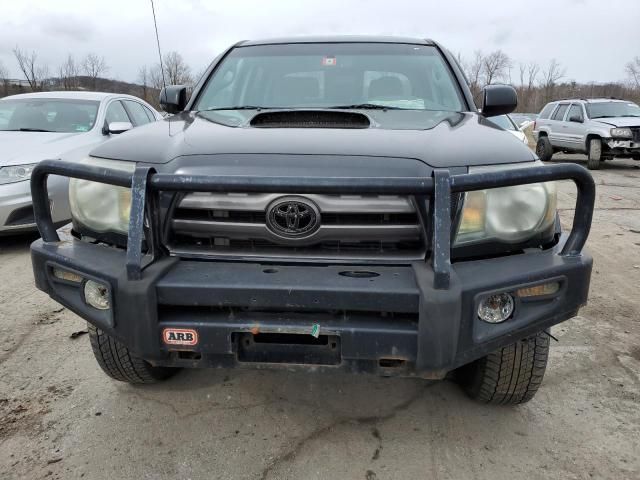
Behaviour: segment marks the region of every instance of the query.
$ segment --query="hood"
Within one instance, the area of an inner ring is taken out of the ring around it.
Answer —
[[[599,118],[593,119],[593,121],[614,127],[633,127],[640,126],[640,118],[636,117],[613,117],[611,118]]]
[[[512,135],[476,113],[468,113],[403,110],[369,110],[358,112],[369,117],[367,128],[295,128],[295,124],[277,128],[251,127],[251,119],[256,116],[257,111],[187,112],[136,129],[101,145],[91,152],[92,156],[120,160],[157,164],[165,163],[182,156],[233,155],[251,156],[258,155],[331,156],[390,157],[414,159],[434,168],[511,163],[535,160],[535,155]]]
[[[87,137],[87,133],[26,132],[4,131],[0,131],[0,166],[16,165],[32,163],[38,162],[44,159],[50,159],[59,157],[63,153],[76,148],[86,142]]]

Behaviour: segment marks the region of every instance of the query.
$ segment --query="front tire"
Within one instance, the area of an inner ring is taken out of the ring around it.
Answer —
[[[495,351],[484,357],[462,368],[460,372],[460,380],[463,387],[469,396],[475,400],[485,403],[493,404],[512,405],[522,404],[532,399],[542,382],[546,368],[549,351],[549,336],[544,331],[531,336]]]
[[[536,147],[536,153],[541,160],[546,162],[551,160],[553,155],[553,148],[549,139],[547,136],[541,136],[538,140]]]
[[[133,354],[125,345],[89,323],[88,328],[89,338],[94,355],[100,367],[107,375],[116,380],[134,384],[150,384],[167,379],[178,371],[178,368],[160,367],[153,366],[146,361]]]
[[[591,170],[596,170],[600,168],[602,157],[602,141],[598,138],[594,138],[589,140],[587,168]]]

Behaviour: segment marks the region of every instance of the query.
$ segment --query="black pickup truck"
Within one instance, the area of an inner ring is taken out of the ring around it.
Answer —
[[[100,367],[111,377],[136,384],[166,379],[181,367],[270,367],[412,376],[427,379],[457,378],[472,397],[485,402],[512,404],[531,400],[541,382],[548,358],[550,326],[574,317],[587,300],[592,262],[583,249],[590,227],[596,189],[588,171],[577,165],[544,166],[528,148],[489,119],[514,110],[518,99],[510,86],[494,85],[484,88],[480,114],[456,59],[435,41],[419,39],[375,37],[329,37],[239,42],[214,60],[189,97],[186,86],[166,86],[159,99],[170,117],[121,135],[97,147],[83,162],[45,161],[36,166],[31,179],[35,213],[42,238],[31,245],[36,286],[88,321],[91,344]],[[71,176],[69,195],[73,218],[72,238],[60,239],[52,223],[46,185],[48,175]],[[555,180],[574,180],[578,194],[572,231],[562,233],[556,210]]]

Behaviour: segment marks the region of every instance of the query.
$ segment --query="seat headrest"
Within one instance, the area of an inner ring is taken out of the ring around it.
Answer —
[[[372,81],[369,86],[369,98],[401,97],[404,93],[402,82],[397,77],[388,75]]]

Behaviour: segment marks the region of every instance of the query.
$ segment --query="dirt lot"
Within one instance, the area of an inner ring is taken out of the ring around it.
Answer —
[[[557,478],[570,479],[639,479],[640,471],[640,163],[618,160],[595,174],[598,185],[597,209],[588,246],[595,259],[590,302],[578,317],[555,328],[550,364],[542,389],[531,403],[517,408],[491,407],[472,403],[452,382],[429,384],[413,380],[258,371],[185,371],[162,385],[138,388],[108,380],[96,366],[86,335],[72,340],[69,335],[85,328],[84,322],[34,289],[28,252],[29,238],[0,239],[0,332],[4,340],[0,349],[0,478],[180,479],[467,479]],[[569,221],[574,198],[572,185],[562,184],[560,194],[563,222]]]

